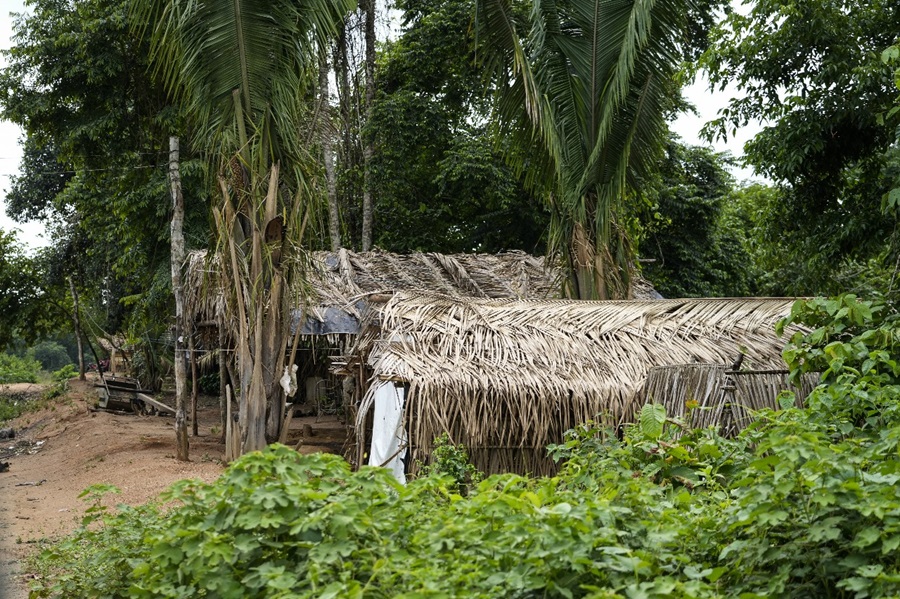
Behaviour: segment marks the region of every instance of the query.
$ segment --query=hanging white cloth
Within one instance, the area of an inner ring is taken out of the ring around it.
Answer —
[[[374,407],[372,441],[369,456],[369,465],[387,467],[401,483],[405,483],[405,465],[403,461],[407,453],[408,437],[402,422],[405,394],[403,387],[399,387],[390,382],[380,382],[374,392]]]

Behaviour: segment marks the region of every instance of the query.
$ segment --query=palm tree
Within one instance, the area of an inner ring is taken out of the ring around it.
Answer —
[[[674,80],[686,34],[686,15],[696,10],[693,0],[534,0],[529,14],[520,16],[511,0],[477,0],[477,26],[481,61],[493,75],[499,98],[500,133],[511,161],[524,175],[527,183],[545,195],[552,214],[549,249],[564,259],[568,276],[564,286],[569,296],[584,299],[628,298],[634,254],[623,226],[623,200],[652,167],[666,136],[665,113],[678,93]]]
[[[210,171],[221,202],[214,212],[218,232],[217,263],[227,292],[225,316],[239,333],[235,345],[240,385],[239,403],[240,453],[261,448],[280,431],[284,402],[278,381],[285,366],[285,351],[289,340],[287,315],[293,278],[299,276],[296,266],[304,231],[319,196],[316,186],[317,163],[307,150],[313,138],[314,105],[318,84],[318,54],[355,3],[347,0],[135,0],[135,22],[144,24],[152,45],[152,63],[187,119],[193,144],[209,157]]]

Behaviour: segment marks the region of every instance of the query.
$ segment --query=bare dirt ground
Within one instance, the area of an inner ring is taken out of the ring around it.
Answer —
[[[175,459],[174,419],[170,417],[123,415],[91,410],[97,404],[93,381],[82,382],[72,380],[68,395],[60,398],[49,408],[26,414],[6,425],[16,428],[16,438],[0,440],[0,461],[9,461],[9,471],[0,473],[0,599],[27,599],[28,574],[21,569],[22,560],[37,547],[41,540],[57,538],[75,529],[87,506],[77,496],[90,485],[103,483],[117,486],[122,492],[114,498],[115,503],[140,504],[152,499],[174,482],[188,477],[212,481],[223,471],[224,445],[219,443],[220,418],[217,397],[202,398],[198,412],[199,436],[190,438],[190,462],[180,462]],[[319,422],[313,417],[292,422],[289,443],[295,444],[303,433],[312,431],[315,436],[304,441],[301,451],[340,451],[344,433],[342,425],[333,418]],[[0,389],[4,393],[41,392],[33,388]],[[162,397],[171,406],[172,399]]]

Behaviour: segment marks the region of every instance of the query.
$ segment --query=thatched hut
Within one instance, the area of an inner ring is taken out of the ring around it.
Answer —
[[[783,368],[781,339],[774,332],[776,322],[791,312],[792,299],[706,299],[602,302],[547,300],[473,299],[404,292],[395,294],[370,316],[342,370],[366,384],[354,420],[358,462],[389,466],[400,476],[428,459],[434,438],[446,432],[455,443],[465,443],[477,468],[489,473],[508,471],[547,474],[555,469],[545,453],[548,444],[562,442],[564,431],[594,418],[614,427],[631,420],[642,402],[641,389],[649,370],[655,366],[684,363],[732,363],[743,346],[746,350],[745,367],[760,370]]]
[[[381,251],[359,252],[342,249],[337,252],[311,252],[301,266],[305,273],[304,289],[293,289],[291,331],[299,334],[301,342],[299,362],[300,401],[317,402],[325,396],[340,396],[343,392],[338,382],[328,377],[328,367],[333,357],[345,353],[360,330],[360,323],[366,313],[385,296],[400,291],[438,294],[454,298],[544,300],[558,297],[561,289],[561,273],[543,257],[536,257],[517,250],[496,254],[465,254],[415,253],[403,255]],[[203,251],[195,251],[188,255],[185,281],[187,312],[201,333],[200,347],[211,348],[229,345],[238,326],[229,320],[218,278],[218,270]],[[645,279],[635,277],[633,290],[635,298],[650,299],[660,297]]]
[[[561,272],[543,257],[536,257],[520,251],[511,251],[497,254],[451,254],[429,253],[397,254],[382,251],[358,252],[342,249],[336,252],[312,251],[305,266],[307,290],[293,290],[296,300],[293,326],[300,325],[302,335],[332,335],[355,334],[359,332],[359,321],[370,303],[370,298],[399,291],[418,292],[457,298],[523,299],[540,300],[559,298],[561,288]],[[188,255],[186,281],[188,311],[195,321],[211,323],[224,312],[222,294],[218,292],[217,269],[208,263],[206,251],[194,251]],[[657,299],[661,298],[646,280],[635,276],[633,291],[634,299]],[[305,305],[300,300],[301,295],[308,295]]]
[[[303,262],[293,265],[304,272],[302,288],[290,289],[290,301],[286,308],[292,312],[290,322],[291,332],[299,334],[298,367],[299,395],[293,399],[306,407],[323,402],[332,403],[344,393],[338,381],[330,377],[328,371],[332,357],[345,353],[360,328],[360,321],[370,308],[373,300],[396,291],[436,292],[452,297],[544,299],[556,296],[561,288],[558,269],[548,268],[545,259],[517,251],[495,254],[461,254],[417,253],[402,255],[377,250],[360,253],[342,249],[336,252],[313,252],[300,258]],[[195,251],[188,255],[185,281],[187,312],[199,333],[201,348],[224,348],[226,357],[236,335],[237,324],[230,321],[219,279],[220,269],[205,251]],[[638,284],[639,293],[651,293],[650,285]],[[236,377],[225,374],[224,363],[222,379]]]

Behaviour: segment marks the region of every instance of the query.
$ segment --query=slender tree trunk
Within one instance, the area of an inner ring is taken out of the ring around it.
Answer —
[[[366,82],[365,104],[366,122],[370,121],[374,102],[375,90],[375,24],[376,0],[366,0],[364,5],[365,17],[365,60]],[[374,205],[372,193],[372,172],[371,164],[374,152],[373,140],[364,138],[363,143],[364,177],[362,237],[362,251],[369,251],[372,246],[373,235]]]
[[[192,330],[188,332],[189,348],[191,371],[191,413],[192,435],[198,437],[198,421],[197,414],[199,390],[198,371],[197,357],[195,351],[193,326],[190,326]]]
[[[220,314],[217,320],[219,350],[218,351],[219,375],[219,392],[221,429],[220,442],[224,442],[226,438],[227,419],[230,406],[227,405],[226,388],[228,379],[227,362],[226,340],[224,319]]]
[[[327,58],[327,54],[323,52],[320,57],[319,68],[319,76],[320,98],[324,124],[321,128],[323,154],[326,177],[327,193],[329,213],[328,223],[332,251],[338,251],[342,246],[341,241],[334,158],[334,134],[331,117],[330,94],[328,78],[329,69]]]
[[[179,167],[179,137],[173,135],[170,140],[169,172],[171,193],[173,204],[173,214],[171,224],[171,262],[172,284],[176,304],[175,327],[175,405],[176,458],[181,461],[189,461],[189,442],[186,425],[185,410],[186,380],[186,370],[184,350],[184,295],[182,277],[182,270],[185,258],[185,246],[183,234],[184,206]]]
[[[79,309],[79,297],[72,277],[68,277],[68,280],[73,300],[73,312],[72,316],[75,332],[77,346],[79,373],[79,380],[85,380],[86,376],[85,369],[84,351],[82,338]]]
[[[351,89],[349,60],[347,19],[341,25],[335,45],[333,60],[336,78],[337,96],[339,109],[338,144],[336,156],[337,160],[336,179],[339,173],[346,173],[355,168],[356,157],[353,132],[354,128],[353,93]],[[337,188],[339,206],[356,206],[358,199],[355,188],[346,184]],[[353,244],[354,235],[351,234],[349,243]]]
[[[345,170],[349,165],[352,144],[351,128],[351,96],[349,78],[348,47],[346,20],[342,25],[336,43],[334,58],[341,123],[340,128],[342,136],[342,151]]]

